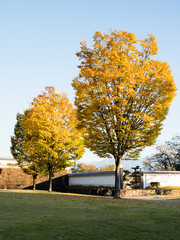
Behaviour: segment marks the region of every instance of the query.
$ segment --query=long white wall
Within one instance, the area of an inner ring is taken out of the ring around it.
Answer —
[[[69,186],[86,186],[103,187],[114,187],[115,185],[115,175],[114,173],[108,174],[98,175],[98,172],[97,174],[89,175],[91,174],[84,175],[86,174],[79,174],[81,175],[75,174],[69,175]]]
[[[178,171],[163,171],[161,172],[143,172],[143,187],[144,189],[151,185],[151,182],[158,182],[160,183],[160,187],[171,186],[180,187],[180,172]]]

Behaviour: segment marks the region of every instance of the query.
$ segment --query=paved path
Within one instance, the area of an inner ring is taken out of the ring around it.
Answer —
[[[180,200],[176,200],[166,199],[162,199],[158,198],[160,199],[155,199],[151,197],[145,196],[143,197],[125,197],[126,199],[141,200],[147,201],[158,202],[163,202],[167,203],[180,204]]]

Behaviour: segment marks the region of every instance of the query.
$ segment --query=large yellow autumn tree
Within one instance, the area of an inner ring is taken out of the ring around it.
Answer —
[[[46,87],[46,91],[33,100],[31,106],[28,110],[24,116],[23,122],[24,130],[26,136],[24,146],[26,150],[27,154],[36,156],[36,164],[45,170],[49,172],[49,191],[52,191],[52,179],[53,173],[66,168],[73,165],[75,160],[81,157],[84,152],[84,148],[81,131],[76,129],[77,121],[76,114],[76,110],[73,106],[69,101],[67,95],[59,94],[55,93],[55,89],[52,87]]]
[[[88,48],[86,42],[81,42],[81,51],[76,54],[81,60],[79,76],[73,80],[72,84],[76,93],[75,104],[78,110],[78,117],[81,123],[80,127],[86,127],[86,145],[95,153],[102,157],[106,157],[113,156],[116,164],[115,187],[115,198],[120,197],[120,165],[122,158],[137,157],[140,151],[146,146],[153,145],[162,128],[162,123],[168,112],[171,102],[175,96],[176,88],[168,63],[156,60],[152,56],[157,54],[158,48],[153,35],[149,35],[147,39],[143,40],[137,40],[134,34],[124,31],[113,31],[107,35],[97,31],[94,35],[94,43],[92,48]]]

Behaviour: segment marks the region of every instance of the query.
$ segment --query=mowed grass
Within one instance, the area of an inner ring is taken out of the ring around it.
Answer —
[[[22,192],[4,191],[0,191],[0,240],[58,240],[67,240],[96,239],[94,240],[118,239],[122,240],[125,239],[132,240],[140,239],[144,240],[146,239],[153,240],[157,239],[168,240],[172,239],[176,240],[180,238],[180,230],[179,226],[180,220],[180,205],[176,204],[143,201],[119,199],[100,197],[82,196],[63,194],[57,194],[38,192],[34,193],[26,191]]]

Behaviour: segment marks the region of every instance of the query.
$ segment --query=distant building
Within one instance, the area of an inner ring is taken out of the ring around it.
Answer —
[[[0,168],[19,168],[19,166],[17,164],[17,160],[16,160],[12,158],[0,158]]]

